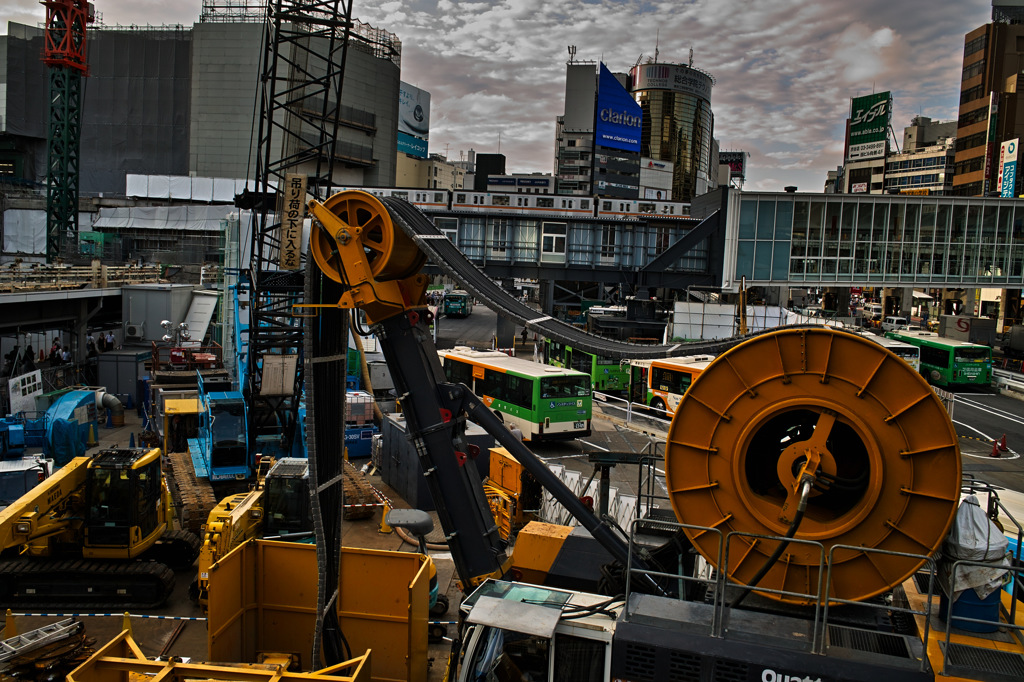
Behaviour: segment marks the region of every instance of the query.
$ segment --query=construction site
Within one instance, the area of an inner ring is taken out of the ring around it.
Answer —
[[[868,682],[947,679],[998,682],[1024,679],[1024,527],[1015,519],[1018,456],[1007,443],[965,439],[952,415],[955,398],[886,347],[848,329],[809,321],[718,338],[617,340],[555,318],[482,271],[425,212],[402,196],[350,188],[393,185],[401,41],[355,19],[352,3],[211,1],[194,27],[103,27],[90,2],[46,0],[47,24],[7,35],[7,91],[37,92],[7,116],[8,161],[39,181],[4,188],[4,259],[0,269],[0,324],[8,383],[0,429],[0,607],[4,611],[0,679],[159,680],[513,681]]]

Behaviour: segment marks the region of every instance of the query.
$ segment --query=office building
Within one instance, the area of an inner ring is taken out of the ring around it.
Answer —
[[[222,7],[237,10],[232,16],[204,17],[193,26],[137,27],[89,27],[89,75],[83,84],[79,190],[85,196],[103,193],[124,194],[128,174],[244,178],[254,175],[254,128],[264,29],[262,13],[227,4]],[[355,21],[345,70],[344,101],[338,119],[335,180],[340,185],[393,185],[395,178],[401,51],[401,42],[392,34]],[[0,174],[8,181],[37,188],[46,183],[49,77],[42,60],[44,29],[9,23],[8,34],[0,37]],[[300,137],[307,132],[297,116],[288,123]]]
[[[558,194],[611,197],[635,199],[641,195],[640,171],[641,167],[640,143],[641,111],[627,89],[628,78],[623,74],[614,74],[602,63],[571,61],[567,63],[566,80],[565,113],[556,120],[556,153],[554,174],[558,179]]]
[[[1024,137],[1024,109],[1018,105],[1018,81],[1022,56],[1024,56],[1024,24],[1011,23],[1021,12],[1021,3],[993,2],[993,22],[970,31],[965,35],[959,114],[957,125],[953,193],[960,196],[982,196],[998,191],[998,153],[1002,142]],[[1012,195],[1020,194],[1018,181]]]
[[[710,74],[686,64],[645,63],[630,70],[631,90],[642,111],[641,153],[644,157],[673,163],[672,200],[689,203],[693,197],[707,192],[712,181],[712,174],[718,174],[718,160],[712,158],[714,119],[710,101],[714,80]]]

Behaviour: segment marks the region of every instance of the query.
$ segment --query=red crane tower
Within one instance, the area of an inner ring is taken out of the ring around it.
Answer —
[[[63,241],[78,234],[79,156],[81,129],[81,79],[88,74],[86,47],[86,25],[94,20],[93,4],[84,0],[42,0],[46,9],[43,61],[49,68],[50,79],[49,84],[50,106],[48,133],[47,204],[47,260],[52,261],[59,255]]]

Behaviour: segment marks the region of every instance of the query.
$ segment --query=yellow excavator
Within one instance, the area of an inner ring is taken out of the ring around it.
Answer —
[[[108,449],[91,456],[75,458],[0,513],[0,602],[8,607],[117,608],[150,608],[162,605],[174,588],[174,569],[190,566],[198,555],[199,539],[190,532],[173,529],[170,496],[161,471],[161,450],[157,449]]]

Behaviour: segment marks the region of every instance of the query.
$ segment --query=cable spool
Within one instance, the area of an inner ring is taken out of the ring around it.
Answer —
[[[310,236],[310,250],[317,265],[326,275],[335,281],[344,283],[341,264],[336,262],[335,240],[342,243],[357,239],[366,258],[366,264],[373,279],[383,281],[406,278],[419,272],[427,257],[406,234],[394,225],[388,210],[378,198],[366,192],[354,190],[346,190],[333,195],[323,202],[323,207],[338,217],[342,224],[333,235],[315,227]]]
[[[766,334],[738,345],[717,358],[689,387],[671,424],[666,445],[666,474],[672,506],[680,523],[720,530],[726,547],[721,557],[718,534],[709,530],[685,529],[698,552],[735,582],[746,584],[763,568],[779,542],[754,535],[784,536],[794,516],[801,473],[809,470],[815,482],[794,541],[758,583],[758,587],[809,595],[826,589],[821,567],[832,561],[828,598],[859,601],[884,592],[912,575],[925,561],[920,558],[866,551],[859,548],[931,556],[947,535],[959,498],[961,469],[957,437],[947,413],[929,385],[909,365],[883,347],[857,335],[830,329],[795,329]],[[811,597],[763,593],[790,603],[812,603]]]

